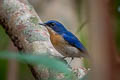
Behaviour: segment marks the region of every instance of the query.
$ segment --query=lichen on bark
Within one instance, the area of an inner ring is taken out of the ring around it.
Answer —
[[[49,38],[49,34],[47,30],[44,26],[40,26],[39,23],[42,22],[33,8],[27,1],[28,0],[0,0],[0,22],[13,42],[16,47],[17,47],[19,51],[28,52],[29,52],[35,55],[37,54],[37,55],[42,53],[46,53],[53,56],[61,56],[54,48],[51,43]],[[33,74],[35,74],[34,76],[36,80],[43,79],[45,78],[45,76],[41,77],[39,77],[43,74],[37,74],[40,72],[38,71],[42,69],[41,68],[37,66],[36,67],[32,66],[30,67]],[[52,73],[46,72],[44,73],[49,74],[51,74]],[[42,68],[43,71],[45,69],[43,68]],[[39,76],[36,76],[37,75]]]

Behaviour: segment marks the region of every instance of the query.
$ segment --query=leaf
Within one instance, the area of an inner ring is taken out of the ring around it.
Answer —
[[[69,69],[68,71],[68,66],[59,60],[55,58],[51,57],[47,55],[32,55],[29,53],[23,53],[17,54],[13,54],[13,52],[9,53],[11,52],[0,52],[0,58],[3,59],[17,59],[15,60],[19,61],[30,64],[37,65],[44,65],[44,66],[55,70],[60,72],[69,73],[70,71]]]
[[[52,70],[56,72],[60,72],[64,73],[65,77],[65,80],[77,80],[77,79],[76,75],[72,72],[66,64],[58,59],[55,58],[51,56],[45,55],[33,55],[29,53],[24,53],[16,54],[18,53],[9,52],[5,51],[7,52],[0,52],[0,59],[6,59],[4,60],[9,59],[14,59],[21,62],[34,65],[45,66],[47,68]],[[51,78],[51,80],[56,80],[53,78]],[[47,53],[43,53],[41,54],[45,54]],[[82,80],[81,78],[80,80]]]

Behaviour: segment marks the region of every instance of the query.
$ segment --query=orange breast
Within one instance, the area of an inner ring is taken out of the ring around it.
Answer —
[[[62,38],[63,37],[59,35],[55,33],[55,32],[48,28],[48,29],[50,35],[50,39],[52,43],[54,46],[57,46],[60,45],[58,46],[66,44],[65,40]]]

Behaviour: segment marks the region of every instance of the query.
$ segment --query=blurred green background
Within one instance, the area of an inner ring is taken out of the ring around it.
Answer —
[[[87,27],[86,27],[88,22],[86,13],[87,11],[86,0],[29,0],[29,1],[33,6],[37,12],[43,22],[49,20],[56,20],[61,22],[72,32],[79,38],[84,45],[88,48],[88,47],[87,43],[89,39],[88,38],[88,32]],[[11,60],[1,60],[0,58],[0,80],[34,80],[34,79],[31,73],[26,64],[21,63]],[[114,29],[116,44],[117,49],[120,53],[120,0],[114,0],[114,5],[112,11],[113,9],[113,14],[115,17],[115,31]],[[0,51],[12,51],[17,52],[17,50],[14,46],[10,39],[9,39],[1,25],[0,27]],[[88,67],[88,65],[86,61],[85,61],[84,65],[87,67]],[[10,74],[11,72],[12,70],[12,74]],[[11,78],[11,79],[9,78],[10,76]],[[13,76],[15,75],[16,77]]]

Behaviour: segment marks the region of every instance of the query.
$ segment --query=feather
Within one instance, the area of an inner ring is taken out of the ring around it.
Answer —
[[[65,40],[66,41],[73,46],[77,48],[81,51],[84,52],[85,50],[85,48],[82,44],[78,39],[78,38],[71,33],[72,32],[66,31],[68,32],[64,32],[62,35]]]

